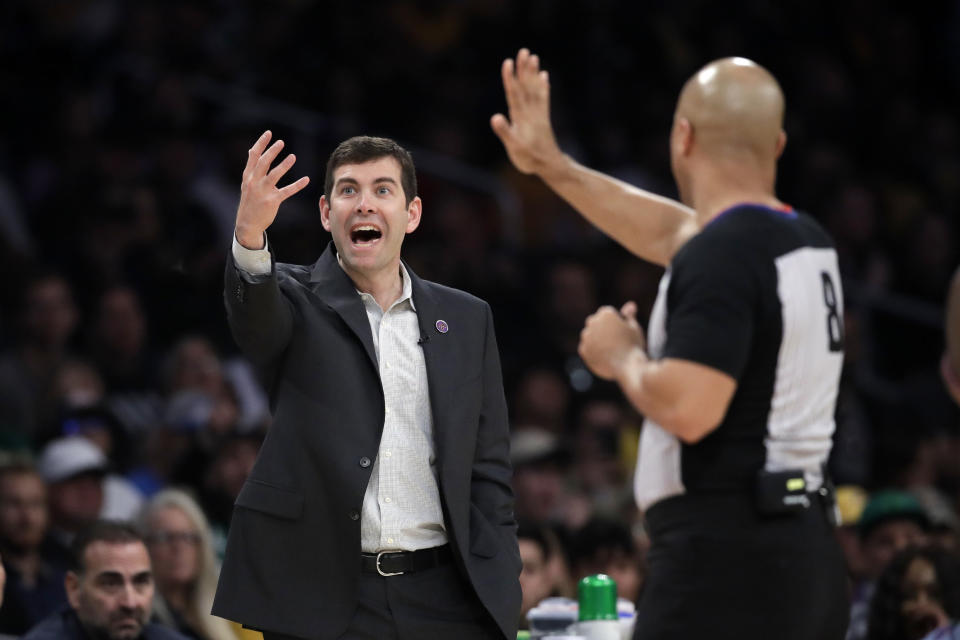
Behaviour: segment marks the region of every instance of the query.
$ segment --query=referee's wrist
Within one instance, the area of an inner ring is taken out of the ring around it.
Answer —
[[[638,345],[634,345],[627,350],[616,369],[616,380],[622,385],[631,384],[633,380],[638,379],[642,369],[649,359],[643,348]]]

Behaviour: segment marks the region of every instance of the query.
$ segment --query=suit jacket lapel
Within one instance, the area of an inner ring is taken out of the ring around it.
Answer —
[[[433,421],[433,434],[438,460],[444,460],[443,454],[446,450],[445,443],[448,430],[446,426],[447,404],[451,384],[455,382],[457,363],[453,354],[451,338],[437,330],[435,322],[443,317],[442,310],[428,283],[419,278],[405,262],[407,270],[411,277],[413,296],[416,309],[421,338],[421,345],[424,355]]]
[[[375,370],[380,371],[368,317],[366,311],[354,284],[338,263],[334,244],[330,242],[327,248],[312,268],[310,276],[311,287],[314,293],[337,313],[361,342]]]

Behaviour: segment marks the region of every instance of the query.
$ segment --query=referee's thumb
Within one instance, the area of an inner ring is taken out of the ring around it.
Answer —
[[[637,323],[636,319],[637,307],[636,303],[633,301],[629,301],[623,305],[620,310],[621,315],[631,324],[635,324]]]

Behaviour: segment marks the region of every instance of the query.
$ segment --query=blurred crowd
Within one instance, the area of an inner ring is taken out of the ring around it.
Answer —
[[[0,633],[20,634],[64,602],[62,580],[70,539],[99,517],[141,522],[157,574],[156,616],[198,638],[233,637],[205,613],[232,506],[269,428],[269,395],[228,335],[222,303],[222,280],[247,148],[268,127],[299,157],[292,176],[311,175],[311,186],[285,205],[269,235],[279,261],[310,263],[328,242],[316,211],[326,156],[341,139],[360,133],[392,136],[414,152],[424,203],[423,224],[406,242],[404,256],[418,275],[478,294],[493,306],[511,415],[525,610],[547,595],[570,595],[577,576],[603,571],[615,576],[622,596],[633,600],[642,585],[646,538],[630,485],[641,418],[612,386],[594,378],[575,354],[583,319],[600,305],[637,301],[641,316],[649,312],[661,272],[612,244],[536,181],[513,171],[488,126],[488,116],[504,108],[498,65],[521,45],[534,48],[551,74],[554,119],[562,147],[584,163],[665,195],[673,194],[666,139],[682,80],[711,58],[744,54],[772,70],[787,93],[787,145],[777,185],[781,198],[821,220],[838,243],[846,293],[846,357],[831,472],[841,491],[844,541],[855,592],[854,620],[866,621],[873,592],[899,598],[910,566],[925,561],[942,581],[959,580],[954,561],[917,544],[955,549],[960,503],[960,421],[936,374],[943,346],[942,301],[959,256],[956,221],[960,200],[960,4],[947,1],[895,2],[717,3],[700,0],[559,3],[539,0],[379,1],[356,7],[311,1],[141,0],[11,0],[0,9],[0,100],[8,114],[0,144],[0,549],[8,574]],[[960,601],[944,605],[949,618],[960,618]],[[890,522],[910,529],[885,534]]]

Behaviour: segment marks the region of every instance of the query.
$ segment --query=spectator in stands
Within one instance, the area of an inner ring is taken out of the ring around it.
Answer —
[[[132,455],[131,450],[130,434],[112,412],[103,405],[93,405],[64,411],[57,425],[57,431],[52,435],[56,438],[75,436],[81,436],[95,445],[107,459],[110,467],[115,470],[121,470],[130,463]],[[110,492],[119,490],[113,487],[108,487],[106,499],[108,503],[116,497]],[[123,512],[111,517],[122,519],[129,517],[130,512]],[[139,496],[130,496],[126,499],[134,501],[134,507],[140,504]],[[108,476],[107,483],[127,484]],[[132,486],[118,491],[133,491]],[[102,516],[109,518],[109,513]]]
[[[66,574],[65,585],[70,606],[49,616],[24,636],[24,640],[185,640],[184,636],[173,630],[149,622],[154,585],[149,555],[141,535],[129,524],[100,520],[76,536],[73,546],[74,568]]]
[[[946,550],[929,547],[910,547],[897,554],[879,578],[870,609],[868,640],[919,640],[934,630],[948,627],[951,621],[960,620],[960,560]]]
[[[38,471],[47,484],[53,537],[64,546],[69,546],[75,534],[100,518],[130,519],[138,513],[142,504],[142,499],[125,481],[108,473],[109,461],[101,449],[84,437],[76,435],[51,441],[43,450],[38,465]]]
[[[836,488],[835,501],[839,518],[837,524],[836,535],[842,549],[847,567],[848,575],[853,584],[860,584],[866,577],[866,565],[861,547],[861,541],[858,527],[860,519],[869,497],[866,491],[861,487],[853,485],[841,485]]]
[[[36,276],[25,284],[22,301],[19,306],[20,339],[16,347],[0,358],[0,428],[17,432],[29,442],[34,438],[36,433],[52,416],[53,408],[47,405],[57,370],[68,356],[68,345],[79,320],[79,313],[74,303],[72,290],[66,279],[56,273],[48,272]]]
[[[162,623],[198,640],[232,640],[235,636],[227,620],[210,615],[218,574],[209,524],[198,504],[185,492],[175,489],[167,489],[156,494],[146,506],[141,521],[154,569],[156,592],[153,609],[156,617]]]
[[[218,394],[225,383],[221,361],[210,341],[200,336],[186,336],[179,341],[172,350],[165,365],[165,387],[169,394],[184,390],[201,391],[212,397]]]
[[[513,481],[516,503],[515,509],[518,517],[538,524],[565,522],[568,498],[565,476],[566,469],[569,465],[569,456],[557,435],[535,427],[519,427],[511,434],[511,462],[514,472]]]
[[[570,402],[570,389],[564,378],[557,371],[545,366],[535,366],[527,369],[519,379],[513,401],[513,423],[535,425],[562,437],[568,429],[567,421]]]
[[[626,422],[623,406],[618,402],[596,399],[586,403],[579,412],[574,440],[574,467],[579,486],[590,497],[595,509],[612,511],[624,503],[635,506],[628,478],[632,476],[632,469],[635,464],[635,455],[626,461],[621,454],[623,428]],[[630,430],[627,442],[632,445],[636,442],[637,432]]]
[[[13,462],[0,469],[0,548],[7,576],[3,597],[4,604],[0,609],[0,633],[20,635],[48,615],[67,604],[63,581],[70,560],[65,554],[58,554],[47,538],[49,520],[47,511],[46,488],[43,480],[30,464],[25,462]]]
[[[105,391],[104,383],[98,370],[89,363],[78,359],[69,359],[58,368],[53,386],[51,404],[63,411],[68,411],[101,405],[104,399]]]
[[[147,321],[136,290],[124,285],[117,285],[108,288],[100,295],[90,338],[90,352],[110,392],[140,391],[155,388],[157,383],[157,363],[148,348],[148,330]]]
[[[851,609],[847,640],[861,640],[867,637],[869,610],[878,579],[890,564],[895,555],[908,547],[926,545],[929,526],[929,518],[919,501],[908,493],[894,490],[885,490],[875,493],[869,500],[860,517],[858,527],[860,536],[864,578],[855,586],[851,602]]]
[[[624,598],[633,602],[637,601],[643,581],[642,560],[629,527],[621,521],[594,516],[584,527],[574,533],[570,545],[569,554],[574,579],[578,580],[584,576],[602,573],[608,575],[616,582],[618,597]]]
[[[520,629],[528,629],[527,613],[542,600],[554,594],[555,586],[552,579],[549,564],[552,553],[552,549],[547,537],[548,533],[543,527],[521,522],[518,528],[518,537],[519,549],[523,567],[519,578],[522,592],[522,602],[520,614]]]
[[[214,538],[214,545],[218,558],[222,558],[225,547],[227,530],[230,522],[233,505],[253,467],[262,442],[262,435],[256,431],[249,433],[230,433],[221,442],[213,456],[205,466],[203,475],[199,482],[200,486],[198,496],[204,512],[209,518]]]

